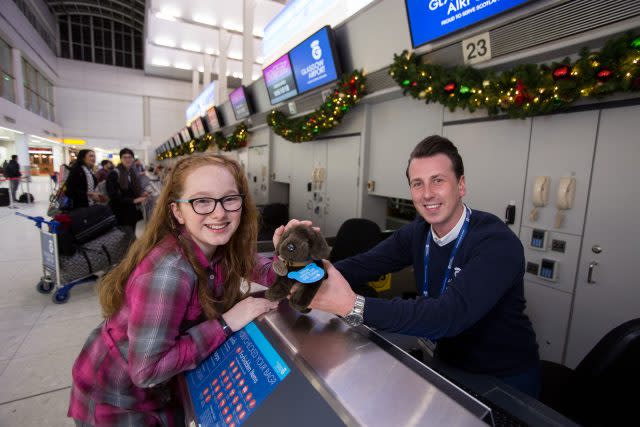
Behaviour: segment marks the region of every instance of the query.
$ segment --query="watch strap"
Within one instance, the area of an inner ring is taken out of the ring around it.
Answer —
[[[222,316],[221,315],[218,319],[219,322],[225,335],[227,338],[233,334],[233,330],[230,327],[226,322]]]

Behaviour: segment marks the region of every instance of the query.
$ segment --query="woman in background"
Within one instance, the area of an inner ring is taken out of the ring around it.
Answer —
[[[96,157],[94,151],[85,149],[79,151],[77,158],[70,170],[66,183],[66,187],[65,194],[72,200],[71,209],[76,209],[90,206],[104,200],[103,196],[96,192],[97,180],[93,172],[95,165]]]

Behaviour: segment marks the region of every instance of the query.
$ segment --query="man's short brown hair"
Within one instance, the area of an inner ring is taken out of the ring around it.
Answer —
[[[417,144],[411,153],[407,165],[406,172],[407,180],[410,181],[409,174],[409,166],[412,160],[418,158],[431,157],[440,154],[444,154],[451,160],[453,169],[457,179],[464,175],[464,167],[462,159],[455,145],[448,139],[438,135],[433,135],[426,138]]]

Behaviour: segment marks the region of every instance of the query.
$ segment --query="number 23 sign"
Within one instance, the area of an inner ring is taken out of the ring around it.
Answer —
[[[485,32],[474,37],[463,40],[462,46],[464,62],[467,64],[473,64],[483,62],[492,58],[489,32]]]

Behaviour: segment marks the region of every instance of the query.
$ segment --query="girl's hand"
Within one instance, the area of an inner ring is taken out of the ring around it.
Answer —
[[[285,231],[297,225],[302,224],[308,226],[312,226],[312,221],[307,220],[303,220],[291,219],[285,226],[281,226],[276,229],[273,236],[273,240],[274,248],[278,248],[277,247]],[[318,232],[320,232],[320,227],[314,227],[312,228]]]
[[[241,329],[261,314],[268,312],[278,307],[278,301],[270,301],[264,298],[247,297],[236,304],[228,311],[222,315],[224,320],[234,332]]]
[[[134,204],[138,204],[142,203],[147,200],[147,198],[146,196],[142,196],[137,198],[136,198],[133,200]]]

